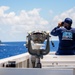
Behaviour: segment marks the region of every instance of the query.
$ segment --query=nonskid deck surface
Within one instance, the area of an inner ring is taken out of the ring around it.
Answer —
[[[0,75],[74,75],[72,70],[70,69],[52,69],[44,68],[46,69],[38,68],[28,68],[30,69],[24,68],[3,68],[1,69],[0,67]]]
[[[42,66],[45,67],[58,66],[65,66],[74,67],[75,65],[75,55],[57,55],[49,54],[47,55],[46,55],[42,58],[44,59],[41,59]]]
[[[75,66],[75,55],[61,55],[63,56],[59,55],[55,55],[55,54],[56,53],[52,52],[48,54],[43,56],[43,59],[41,59],[41,63],[43,67],[47,67],[56,66],[71,66],[69,67]],[[0,65],[4,64],[2,63],[7,63],[9,61],[16,61],[17,65],[18,64],[21,62],[24,62],[22,64],[23,66],[25,62],[25,60],[28,65],[27,60],[29,59],[30,60],[31,59],[31,55],[29,53],[25,53],[20,55],[19,55],[8,58],[7,58],[0,60]],[[30,63],[29,64],[30,66]]]
[[[75,55],[61,55],[63,56],[57,55],[52,55],[48,54],[50,55],[46,55],[43,57],[44,58],[40,60],[45,61],[51,61],[62,62],[66,61],[67,62],[71,61],[75,61],[74,58],[75,60]]]
[[[8,61],[12,61],[13,60],[14,62],[14,59],[17,63],[17,67],[15,68],[4,68],[6,67],[2,68],[1,66],[0,71],[0,75],[22,75],[20,74],[25,75],[34,75],[32,74],[41,75],[75,75],[75,55],[62,56],[54,55],[54,53],[49,53],[49,54],[44,56],[43,59],[41,59],[42,68],[26,68],[28,67],[24,65],[27,64],[25,65],[29,64],[31,64],[27,62],[28,58],[29,58],[30,61],[30,57],[31,57],[29,53],[25,53],[25,54],[20,55],[5,59],[4,58],[2,62],[2,59],[0,63],[1,63],[1,64]]]

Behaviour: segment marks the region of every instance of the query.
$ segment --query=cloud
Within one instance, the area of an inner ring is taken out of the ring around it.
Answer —
[[[68,17],[72,19],[73,21],[73,25],[71,26],[75,27],[74,24],[75,26],[75,7],[73,8],[72,8],[58,15],[57,15],[52,19],[50,28],[52,29],[53,28],[58,25],[58,22],[60,22],[64,20],[64,19]]]
[[[8,25],[6,24],[15,25],[42,25],[40,24],[44,25],[48,24],[48,21],[43,19],[40,15],[40,13],[39,15],[40,9],[36,9],[36,8],[30,11],[21,10],[20,14],[18,16],[14,14],[17,14],[15,12],[3,13],[7,10],[8,10],[9,7],[5,6],[1,6],[3,7],[0,7],[1,15],[0,13],[1,16],[0,17],[2,21],[0,21],[1,24],[5,24]]]
[[[5,34],[8,33],[9,33],[9,35],[10,37],[15,36],[16,38],[18,34],[18,38],[20,36],[21,37],[23,37],[19,35],[22,34],[27,35],[25,34],[29,31],[38,30],[42,30],[46,29],[47,25],[48,25],[48,21],[41,17],[40,13],[41,9],[40,8],[38,9],[34,8],[34,9],[29,11],[23,10],[20,11],[19,15],[15,15],[17,14],[13,11],[13,12],[6,13],[7,10],[8,12],[10,7],[6,6],[1,6],[0,9],[0,24],[1,28],[8,27],[8,28],[4,30]]]
[[[75,7],[74,7],[66,11],[64,11],[64,12],[60,14],[55,16],[50,23],[51,23],[49,27],[50,29],[50,31],[59,24],[57,23],[60,22],[64,20],[64,19],[68,17],[72,19],[73,21],[72,27],[75,27]],[[57,38],[52,36],[53,39],[59,39]]]
[[[74,18],[75,14],[75,7],[64,12],[58,15],[57,15],[49,22],[45,19],[42,17],[41,17],[40,13],[41,9],[39,7],[38,9],[34,8],[35,9],[27,11],[25,10],[21,10],[18,14],[17,16],[16,12],[12,11],[14,12],[8,12],[8,13],[5,11],[9,11],[11,8],[7,6],[1,6],[0,9],[0,30],[1,34],[0,35],[2,38],[2,39],[6,39],[7,40],[8,39],[12,39],[10,40],[15,39],[17,40],[24,39],[27,34],[28,31],[41,30],[41,31],[44,30],[50,30],[51,31],[56,25],[57,27],[58,22],[62,21],[67,17],[69,17],[73,19],[73,27],[75,27],[74,24],[75,26],[75,16]],[[53,13],[51,9],[49,12],[51,15]],[[5,34],[10,34],[8,36]],[[18,37],[17,39],[15,38]],[[6,38],[7,36],[7,39]]]
[[[0,9],[0,17],[2,16],[6,16],[4,14],[4,11],[8,10],[10,8],[7,6],[1,6]]]

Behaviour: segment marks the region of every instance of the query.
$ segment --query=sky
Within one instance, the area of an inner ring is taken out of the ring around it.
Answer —
[[[3,41],[25,41],[26,39],[27,33],[31,31],[31,32],[34,31],[49,31],[49,32],[55,27],[59,24],[57,23],[62,21],[67,17],[72,18],[73,22],[72,27],[75,27],[75,0],[0,0],[0,40]],[[54,39],[58,39],[59,38],[55,37],[52,36],[53,41]]]

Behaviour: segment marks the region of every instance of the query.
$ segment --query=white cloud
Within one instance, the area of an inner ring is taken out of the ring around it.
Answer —
[[[40,13],[41,9],[40,8],[38,9],[34,8],[34,9],[29,11],[23,10],[20,11],[19,15],[16,15],[16,12],[13,11],[13,12],[6,13],[7,10],[8,12],[10,7],[6,6],[1,6],[0,9],[0,27],[1,35],[0,33],[1,36],[3,40],[3,38],[6,39],[3,35],[4,35],[6,35],[9,40],[10,39],[15,39],[17,37],[19,38],[17,40],[21,39],[25,39],[22,37],[25,37],[28,31],[41,30],[50,30],[51,31],[56,25],[57,27],[58,22],[62,21],[65,19],[63,18],[69,17],[73,19],[73,28],[75,24],[75,7],[62,13],[59,15],[55,16],[51,22],[50,21],[50,25],[48,21],[41,17]],[[54,13],[51,11],[50,11],[49,10],[50,14]],[[8,33],[9,34],[8,37],[6,34]],[[7,29],[6,29],[3,27],[7,27]],[[3,34],[2,36],[1,34],[3,33]],[[3,30],[4,29],[6,30]]]
[[[57,23],[62,21],[67,17],[71,18],[73,21],[72,27],[75,27],[75,7],[73,8],[72,8],[60,14],[55,16],[53,19],[49,28],[50,28],[50,31],[55,27],[58,25],[59,24]],[[55,39],[54,36],[53,38]]]
[[[19,35],[22,34],[27,35],[25,34],[29,31],[38,30],[42,30],[46,29],[46,25],[48,25],[48,21],[41,17],[40,14],[40,10],[42,9],[36,9],[36,8],[32,10],[29,11],[23,10],[20,11],[19,15],[15,15],[17,14],[14,12],[5,13],[5,11],[6,11],[10,8],[8,6],[4,6],[0,7],[0,13],[1,11],[0,16],[0,25],[2,29],[5,25],[9,28],[7,28],[8,30],[9,35],[10,37],[15,36],[15,38],[17,34],[19,37],[24,37]],[[4,30],[5,34],[7,33],[6,29],[5,32]],[[11,28],[8,27],[9,25],[10,27]]]
[[[51,28],[57,26],[59,21],[60,23],[62,21],[67,17],[71,18],[73,21],[73,27],[75,27],[74,24],[75,26],[75,7],[73,8],[68,10],[64,12],[59,15],[55,16],[52,21]]]
[[[4,11],[8,10],[10,8],[7,6],[1,6],[0,9],[0,17],[3,16],[5,16]]]

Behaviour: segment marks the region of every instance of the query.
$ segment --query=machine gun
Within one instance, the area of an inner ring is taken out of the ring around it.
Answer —
[[[42,66],[40,60],[41,57],[42,59],[44,54],[45,55],[49,53],[50,49],[49,37],[50,37],[49,33],[45,31],[38,32],[32,31],[34,32],[28,33],[27,40],[27,44],[28,52],[34,57],[36,58],[34,59],[32,57],[32,60],[33,60],[35,61],[34,62],[35,63],[33,67],[36,68],[41,68]],[[41,48],[44,44],[45,40],[46,42],[46,44],[45,49],[41,49]],[[33,62],[33,61],[31,62],[33,63]]]

